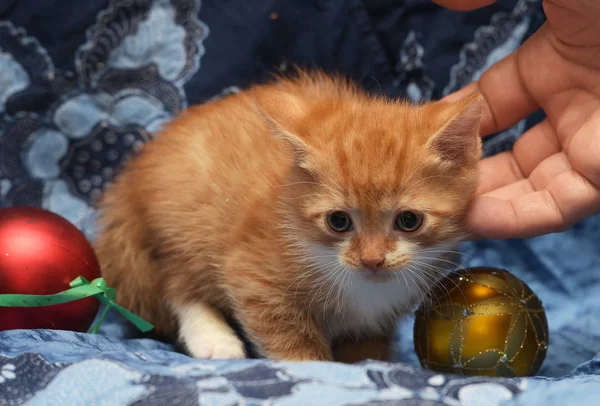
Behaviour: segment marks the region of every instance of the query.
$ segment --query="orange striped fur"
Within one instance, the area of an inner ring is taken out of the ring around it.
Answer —
[[[339,345],[374,340],[387,343],[395,321],[420,298],[445,265],[442,255],[465,235],[465,216],[477,183],[477,166],[481,147],[478,134],[480,107],[478,95],[451,103],[439,102],[416,105],[366,94],[347,81],[316,72],[299,72],[296,76],[280,79],[207,104],[191,107],[165,127],[124,169],[102,200],[99,234],[95,246],[107,283],[117,289],[119,303],[155,324],[157,333],[168,339],[180,339],[193,356],[211,358],[240,358],[246,356],[240,342],[224,321],[224,316],[235,318],[263,356],[280,360],[331,360]],[[393,228],[397,214],[408,209],[423,214],[423,225],[412,233]],[[355,229],[336,234],[328,225],[326,216],[337,209],[349,213]],[[362,265],[366,258],[385,258],[376,274]],[[355,351],[352,360],[360,358]]]

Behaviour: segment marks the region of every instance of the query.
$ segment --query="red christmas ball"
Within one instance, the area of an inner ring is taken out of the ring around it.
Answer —
[[[70,282],[79,276],[91,280],[100,277],[100,267],[93,249],[84,234],[68,221],[55,213],[34,207],[13,207],[0,210],[0,294],[15,294],[48,295],[59,293],[70,288]],[[0,307],[0,330],[19,329],[52,329],[86,332],[96,316],[100,302],[94,297],[84,299],[57,305],[38,307]]]

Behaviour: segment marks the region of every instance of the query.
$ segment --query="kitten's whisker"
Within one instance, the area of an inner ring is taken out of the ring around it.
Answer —
[[[343,265],[340,265],[334,269],[336,270],[332,272],[334,276],[333,281],[329,282],[330,286],[323,305],[323,309],[324,319],[326,323],[330,312],[328,311],[329,299],[332,292],[338,289],[337,281],[340,277],[344,275],[343,269]]]
[[[327,308],[328,310],[329,299],[332,292],[339,289],[339,287],[337,283],[339,278],[344,276],[343,267],[340,263],[340,267],[336,268],[335,274],[336,272],[336,276],[331,285],[326,296],[324,307],[324,310],[325,314],[328,314]]]
[[[446,295],[450,296],[450,292],[443,284],[442,280],[445,276],[442,270],[439,270],[430,264],[422,262],[413,261],[414,266],[425,266],[430,270],[424,270],[418,267],[418,271],[425,277],[430,278],[433,283],[433,286],[439,286],[445,291]],[[437,277],[428,273],[430,271],[432,271],[442,275],[442,278]],[[438,302],[439,304],[439,298],[437,298]]]
[[[423,287],[425,290],[425,287],[429,285],[429,284],[426,279],[424,279],[420,273],[411,268],[410,267],[410,272],[412,272],[415,277],[416,278],[421,282],[423,283]],[[423,300],[425,300],[427,293],[423,290],[422,292],[419,286],[419,289],[422,293]]]
[[[445,249],[442,249],[437,247],[433,247],[431,248],[424,248],[419,250],[419,253],[423,253],[444,254],[446,253],[451,254],[455,254],[459,256],[469,258],[473,258],[473,255],[465,253],[462,251],[457,251]]]
[[[459,263],[455,262],[439,258],[435,257],[433,258],[431,257],[419,256],[420,259],[432,261],[436,262],[440,262],[451,265],[454,267],[459,268],[460,268],[463,266]],[[449,272],[452,272],[450,271],[452,270],[448,269]]]
[[[339,315],[341,307],[340,301],[341,302],[344,291],[344,284],[346,279],[348,275],[343,269],[342,271],[342,278],[339,284],[339,288],[337,290],[336,311],[334,312]]]
[[[421,268],[417,267],[417,271],[423,278],[427,277],[429,281],[429,285],[433,288],[437,285],[441,284],[440,279],[428,273]],[[440,298],[435,290],[436,289],[430,289],[425,297],[429,299],[431,305],[434,301],[438,303],[442,303],[441,302]]]
[[[467,255],[462,253],[464,252],[451,250],[443,249],[425,248],[419,250],[419,253],[437,253],[444,254],[448,253],[448,254]]]
[[[308,295],[309,297],[312,296],[311,302],[308,307],[312,310],[312,304],[318,295],[318,294],[335,275],[338,268],[342,265],[339,265],[331,271],[325,272],[323,276],[313,283],[315,286],[311,289]],[[314,288],[318,288],[314,295],[313,294]]]
[[[419,252],[419,258],[425,258],[434,261],[438,261],[455,266],[461,266],[461,264],[457,262],[454,262],[444,258],[440,258],[440,257],[436,255],[435,257],[425,257],[421,255],[421,252]],[[425,252],[425,254],[436,254],[433,252]]]
[[[319,271],[319,269],[315,267],[308,267],[306,271],[299,276],[293,279],[291,283],[288,286],[283,293],[283,296],[285,296],[288,290],[292,285],[296,284],[296,288],[294,296],[294,298],[296,298],[298,294],[298,290],[302,282],[315,273]]]
[[[349,280],[348,288],[351,293],[352,291],[352,289],[354,280],[354,276],[355,275],[351,274],[352,270],[349,270],[347,267],[346,269],[350,275]],[[344,323],[343,326],[345,332],[348,337],[351,337],[351,335],[346,325]]]
[[[347,298],[349,292],[353,291],[352,290],[352,285],[354,277],[353,272],[352,274],[353,271],[344,266],[344,269],[347,275],[347,283],[345,287],[345,292],[343,300]],[[344,304],[342,301],[342,305]]]
[[[404,276],[404,272],[395,272],[393,273],[397,276],[398,273],[400,273],[403,277],[408,290],[409,297],[412,297],[410,293],[410,285],[407,279],[405,274]]]
[[[399,285],[403,284],[402,283],[400,279],[399,274],[402,274],[403,278],[405,283],[404,284],[407,288],[408,292],[408,296],[409,300],[406,302],[409,303],[413,302],[409,299],[413,297],[412,296],[410,292],[410,285],[407,280],[406,277],[403,272],[392,272],[392,273],[396,279]]]
[[[338,296],[336,314],[341,315],[344,308],[344,300],[347,293],[346,287],[346,281],[349,281],[350,277],[350,273],[344,265],[343,270],[343,277],[340,283],[341,288],[338,291]],[[344,318],[340,316],[341,323],[343,328],[345,329],[344,322]]]
[[[461,264],[446,260],[441,259],[439,258],[435,258],[436,261],[440,261],[443,262],[448,263],[456,267],[456,269],[449,272],[464,271],[467,275],[472,276],[472,274],[469,270],[469,269],[463,267]],[[433,260],[432,258],[422,257],[420,258],[424,259],[428,259]]]
[[[428,297],[430,301],[431,306],[435,303],[439,304],[442,303],[442,300],[435,289],[433,289],[428,293]],[[432,283],[433,287],[437,286],[439,282],[435,281],[437,282]],[[423,273],[423,274],[424,276],[429,274]]]
[[[410,266],[406,268],[409,272],[409,276],[411,275],[415,275],[415,278],[417,278],[417,276],[420,271],[421,270],[416,270],[411,267],[413,266]],[[419,290],[421,293],[421,298],[422,296],[421,302],[423,303],[427,300],[428,296],[428,295],[422,293],[419,288]],[[423,279],[420,280],[423,281]]]
[[[328,253],[323,255],[317,255],[309,256],[291,261],[292,265],[304,268],[308,270],[318,270],[325,271],[337,263],[337,255],[332,253],[330,254]],[[330,259],[326,262],[319,261],[323,259]],[[306,274],[308,272],[304,272],[299,278]]]
[[[421,295],[422,300],[426,299],[419,285],[413,278],[412,275],[414,272],[409,265],[405,269],[408,271],[407,276],[411,279],[412,283],[416,286],[419,291]]]
[[[451,292],[443,285],[443,280],[447,280],[451,282],[459,291],[465,300],[466,301],[468,300],[459,285],[450,278],[449,279],[448,275],[453,272],[440,267],[436,267],[435,265],[417,261],[413,261],[413,263],[427,266],[431,271],[436,272],[442,276],[439,280],[439,284],[445,289],[449,296]]]
[[[437,261],[441,262],[446,263],[464,270],[465,268],[462,267],[462,264],[443,258],[441,258],[438,254],[434,257],[428,257],[422,256],[422,253],[427,253],[425,254],[431,253],[436,255],[437,251],[435,251],[427,249],[421,249],[417,254],[419,258],[433,261]],[[449,251],[452,253],[455,253],[461,255],[462,255],[462,253],[453,251]],[[442,254],[446,252],[449,252],[447,251],[443,251]]]
[[[343,266],[339,265],[338,265],[332,273],[333,275],[332,280],[328,280],[329,288],[325,297],[324,307],[326,308],[329,300],[329,298],[333,290],[336,286],[336,283],[341,274],[340,272]]]

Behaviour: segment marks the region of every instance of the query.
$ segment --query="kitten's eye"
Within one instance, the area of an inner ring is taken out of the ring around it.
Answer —
[[[423,220],[423,216],[422,214],[410,211],[402,211],[397,217],[395,221],[395,225],[399,230],[407,232],[411,232],[415,231],[421,227]]]
[[[327,219],[328,226],[335,232],[345,232],[349,231],[352,227],[352,221],[349,215],[342,211],[336,211],[328,214]]]

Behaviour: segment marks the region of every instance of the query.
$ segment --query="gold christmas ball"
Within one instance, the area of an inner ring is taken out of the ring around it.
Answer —
[[[545,358],[549,342],[549,330],[544,308],[538,297],[524,282],[505,270],[482,267],[462,270],[451,274],[432,289],[417,311],[414,327],[414,342],[416,352],[422,367],[444,373],[506,377],[533,376],[540,368]]]

